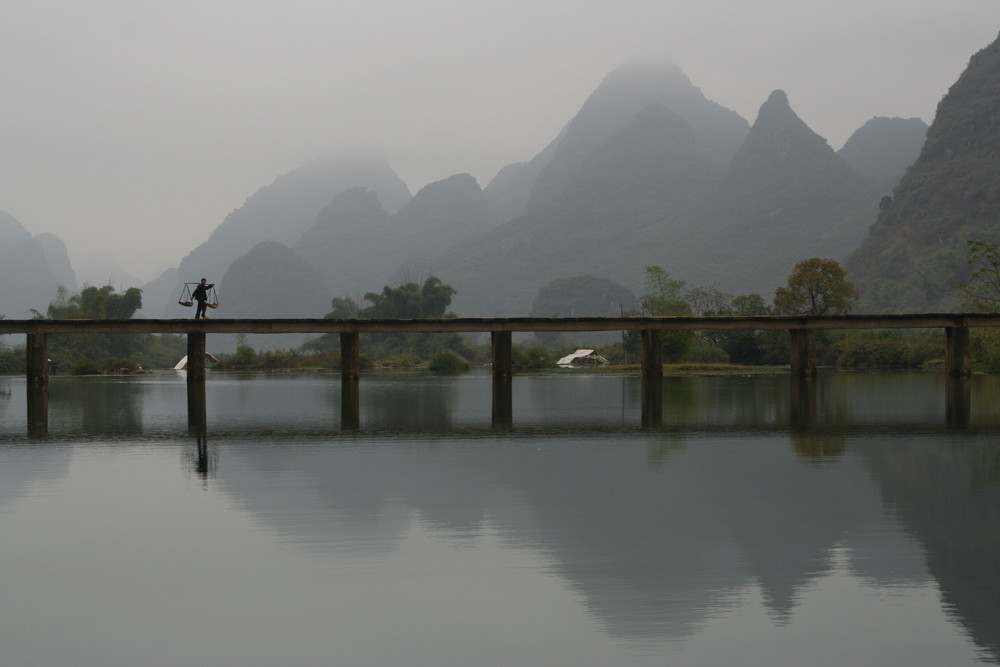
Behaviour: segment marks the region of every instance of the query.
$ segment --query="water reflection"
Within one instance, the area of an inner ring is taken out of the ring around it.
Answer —
[[[999,391],[994,377],[952,379],[932,373],[870,374],[832,373],[798,381],[783,375],[664,378],[656,411],[644,402],[640,379],[630,376],[574,375],[515,377],[498,399],[488,373],[440,379],[419,373],[366,375],[359,381],[342,382],[338,376],[210,376],[203,393],[188,390],[182,374],[124,378],[53,378],[44,420],[34,419],[21,391],[10,393],[10,388],[24,379],[0,380],[8,390],[0,433],[71,435],[148,434],[210,429],[216,433],[333,432],[450,432],[461,430],[609,429],[702,430],[792,429],[803,436],[841,431],[952,429],[993,430],[1000,428],[1000,413],[992,409]],[[804,437],[803,451],[824,451],[837,446],[835,441],[818,448],[814,438]]]
[[[947,634],[956,647],[969,637],[988,662],[1000,662],[1000,577],[992,566],[1000,557],[1000,450],[995,439],[1000,382],[979,376],[957,391],[969,393],[967,416],[957,428],[946,399],[952,390],[943,376],[924,374],[834,375],[802,385],[782,376],[665,379],[660,428],[643,430],[639,378],[596,376],[516,377],[512,384],[513,421],[499,429],[493,420],[490,376],[447,378],[407,375],[362,378],[352,398],[337,377],[211,377],[205,387],[204,413],[190,420],[184,378],[154,377],[138,381],[53,379],[48,437],[25,439],[25,394],[14,380],[0,380],[0,523],[9,551],[45,524],[22,533],[7,518],[43,485],[59,506],[62,486],[87,489],[92,480],[74,477],[72,455],[95,459],[123,473],[105,478],[107,496],[128,498],[154,474],[142,466],[159,447],[182,453],[185,478],[198,478],[200,492],[225,498],[225,521],[205,529],[204,567],[221,573],[242,560],[213,559],[212,549],[226,553],[227,529],[242,516],[252,518],[254,552],[270,554],[263,571],[287,572],[292,554],[323,563],[324,584],[342,588],[358,577],[404,577],[392,557],[412,551],[418,535],[476,555],[484,561],[479,578],[518,570],[505,559],[524,551],[537,555],[539,575],[562,583],[601,632],[629,647],[649,646],[658,660],[641,661],[629,653],[604,664],[663,664],[663,651],[685,651],[724,618],[752,645],[777,627],[799,638],[818,600],[836,605],[845,579],[856,583],[873,603],[861,610],[843,605],[836,625],[816,630],[877,643],[857,628],[881,628],[888,615],[911,627],[908,645]],[[161,544],[164,526],[192,522],[190,490],[172,480],[154,501],[165,522],[129,526],[129,542]],[[69,570],[83,533],[108,531],[99,513],[45,554]],[[469,583],[457,573],[445,573],[423,592],[428,609]],[[309,614],[350,615],[342,596],[332,595]],[[157,578],[173,557],[167,554],[145,574],[158,592],[171,587]],[[928,605],[943,611],[961,631],[924,617]],[[95,553],[95,559],[119,560],[114,539]],[[451,621],[476,616],[473,609],[450,609]],[[357,425],[345,431],[344,422],[357,399]],[[872,663],[900,658],[886,653],[868,655]],[[241,581],[240,585],[270,590],[268,582]],[[565,637],[552,627],[555,654]],[[0,597],[0,616],[15,614]],[[915,664],[935,664],[917,650]],[[211,590],[236,594],[215,581]],[[18,576],[45,577],[27,568]]]
[[[849,574],[892,597],[894,589],[921,589],[936,580],[949,613],[995,660],[1000,656],[997,578],[982,570],[998,556],[996,529],[1000,507],[994,445],[957,439],[943,443],[932,437],[850,439],[848,450],[835,458],[806,459],[793,455],[794,439],[759,436],[746,440],[709,436],[686,441],[668,434],[610,439],[548,439],[543,445],[515,438],[476,443],[427,441],[395,446],[284,449],[225,446],[226,469],[219,479],[227,494],[288,543],[337,559],[346,554],[392,552],[405,542],[414,517],[442,535],[469,538],[494,531],[510,543],[549,555],[552,571],[571,584],[607,633],[626,640],[678,640],[691,636],[712,617],[738,607],[741,591],[758,590],[773,624],[790,624],[811,590],[833,574],[840,558]],[[941,494],[950,501],[940,510],[926,505]],[[850,619],[852,624],[879,624],[874,617]],[[261,493],[275,487],[275,474],[282,478],[281,493]],[[923,450],[951,451],[951,455],[926,457]],[[984,470],[980,461],[987,453],[995,457]],[[955,457],[954,443],[969,449]]]

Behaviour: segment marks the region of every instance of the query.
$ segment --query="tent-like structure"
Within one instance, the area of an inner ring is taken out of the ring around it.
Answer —
[[[606,365],[610,363],[606,358],[598,354],[593,349],[579,349],[571,354],[563,357],[557,361],[557,365],[561,367],[587,366]]]

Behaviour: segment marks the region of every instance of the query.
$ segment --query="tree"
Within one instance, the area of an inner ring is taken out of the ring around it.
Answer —
[[[89,372],[134,367],[139,364],[149,367],[174,364],[183,354],[184,341],[182,336],[143,334],[55,334],[49,338],[49,353],[57,368],[67,368],[77,372]],[[130,287],[119,295],[111,285],[99,286],[87,286],[74,295],[62,286],[58,288],[56,298],[49,304],[45,316],[34,310],[37,319],[130,319],[142,304],[140,288]]]
[[[640,305],[642,314],[655,316],[672,315],[691,315],[691,309],[688,303],[684,300],[684,287],[686,283],[681,280],[675,280],[671,278],[669,272],[658,266],[646,266],[645,273],[644,286],[646,291],[640,298]]]
[[[421,287],[412,282],[395,287],[385,286],[381,293],[368,292],[363,298],[372,304],[361,310],[359,316],[367,318],[395,318],[404,319],[427,318],[437,318],[445,316],[455,290],[449,285],[443,284],[439,278],[432,276],[426,279]]]
[[[332,319],[349,319],[358,317],[360,310],[357,304],[353,298],[346,296],[344,297],[334,298],[331,303],[331,311],[325,315],[325,318]]]
[[[847,280],[845,271],[838,262],[830,259],[811,258],[797,263],[789,276],[786,287],[780,287],[775,291],[774,304],[777,312],[781,314],[804,315],[843,315],[849,312],[858,298],[858,292],[853,283]]]
[[[646,292],[639,298],[641,314],[651,316],[691,316],[691,308],[684,298],[685,281],[672,279],[669,272],[658,266],[646,266],[644,284]],[[678,362],[691,347],[694,341],[694,332],[685,330],[666,330],[661,335],[663,357],[666,362]],[[631,330],[626,333],[624,345],[631,357],[639,356],[639,331]]]
[[[136,311],[141,308],[142,302],[141,296],[142,292],[139,288],[131,287],[121,294],[116,294],[114,286],[106,285],[101,287],[87,286],[78,293],[71,295],[65,287],[58,287],[56,299],[49,303],[46,315],[42,316],[39,312],[33,311],[37,319],[130,319]]]
[[[430,276],[420,285],[414,282],[407,282],[396,287],[384,286],[382,292],[370,292],[364,295],[363,301],[370,304],[362,309],[351,297],[336,298],[331,301],[332,310],[324,317],[331,318],[352,318],[403,319],[438,318],[452,315],[448,310],[455,290],[436,277]],[[389,332],[367,334],[361,340],[362,348],[370,357],[383,360],[392,357],[417,355],[420,359],[427,359],[443,348],[461,352],[465,351],[464,340],[459,333],[409,333]],[[339,344],[339,335],[327,334],[302,345],[305,351],[334,351]]]
[[[696,287],[687,290],[684,294],[684,298],[694,314],[700,316],[707,316],[725,314],[729,309],[734,299],[731,295],[721,291],[714,285],[708,288]]]

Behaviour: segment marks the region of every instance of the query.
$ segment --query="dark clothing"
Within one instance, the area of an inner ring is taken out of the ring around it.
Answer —
[[[195,319],[205,317],[207,306],[208,290],[214,287],[214,284],[198,284],[194,291],[192,293],[192,298],[198,302]]]

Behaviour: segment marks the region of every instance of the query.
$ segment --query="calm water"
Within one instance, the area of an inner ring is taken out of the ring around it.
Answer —
[[[0,378],[0,667],[194,666],[765,665],[1000,665],[1000,378],[973,377],[969,414],[957,424],[946,407],[944,379],[935,374],[834,374],[821,376],[805,407],[785,376],[665,379],[662,426],[643,430],[637,378],[575,375],[514,378],[514,427],[492,429],[489,376],[372,375],[362,377],[360,429],[341,431],[339,378],[208,376],[206,435],[188,434],[184,377],[164,373],[134,378],[53,378],[47,436],[28,438],[24,378]]]

